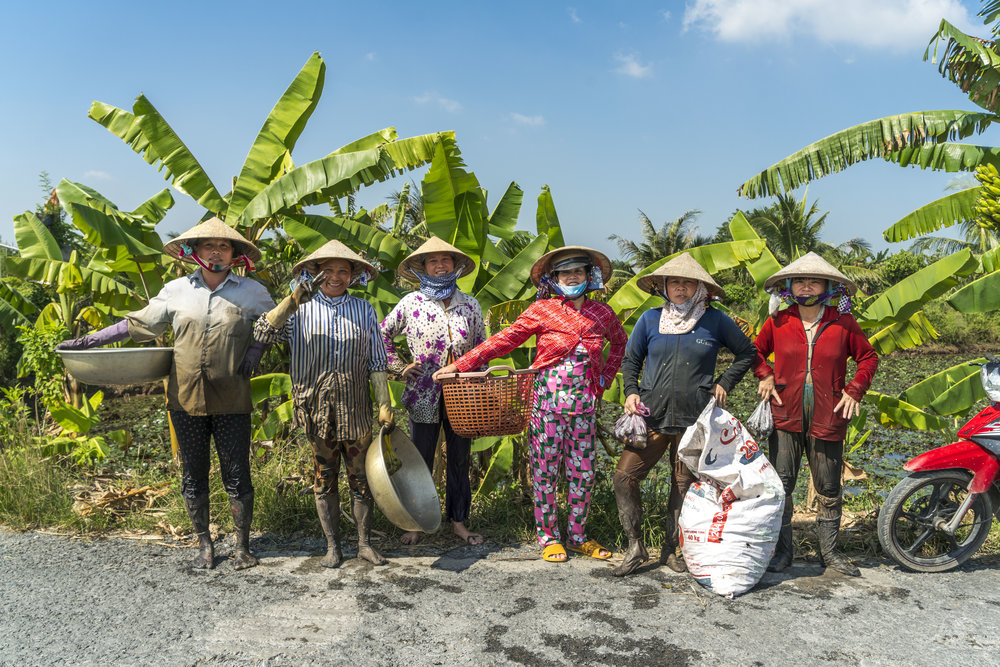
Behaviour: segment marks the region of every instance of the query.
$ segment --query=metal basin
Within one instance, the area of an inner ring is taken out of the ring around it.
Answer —
[[[402,465],[390,476],[384,445],[386,434],[383,426],[369,448],[366,457],[366,470],[369,486],[381,511],[394,525],[405,531],[434,532],[440,527],[442,514],[440,502],[432,476],[419,452],[407,436],[397,427],[389,435],[390,446]]]
[[[123,348],[76,350],[57,350],[67,371],[80,382],[96,385],[123,385],[147,383],[163,379],[169,375],[173,360],[173,348],[165,347],[154,347],[150,348]]]

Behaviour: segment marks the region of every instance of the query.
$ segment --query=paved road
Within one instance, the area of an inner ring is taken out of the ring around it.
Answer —
[[[610,565],[578,557],[563,565],[544,563],[529,546],[425,547],[386,549],[391,564],[377,569],[352,559],[336,572],[318,568],[319,540],[255,540],[263,566],[236,573],[228,562],[229,544],[220,545],[218,569],[208,572],[189,569],[190,549],[118,539],[81,540],[49,535],[0,533],[0,664],[306,664],[399,665],[742,664],[787,665],[818,662],[829,664],[993,665],[1000,661],[1000,565],[974,562],[959,572],[916,576],[879,562],[865,563],[861,579],[851,579],[804,564],[783,575],[768,575],[754,591],[733,601],[720,598],[699,588],[690,577],[651,565],[623,581],[610,577]]]

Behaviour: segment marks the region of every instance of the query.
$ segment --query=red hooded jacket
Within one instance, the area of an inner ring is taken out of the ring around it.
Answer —
[[[812,371],[814,398],[814,410],[808,434],[815,438],[830,441],[844,440],[849,421],[833,411],[844,392],[860,402],[870,386],[878,364],[878,357],[852,315],[839,313],[836,308],[826,307],[818,325],[813,344]],[[767,319],[755,341],[757,355],[754,365],[755,375],[761,380],[774,373],[775,388],[784,404],[778,405],[772,398],[771,405],[775,428],[788,432],[803,432],[802,405],[805,380],[808,343],[797,304]],[[853,380],[846,384],[846,361],[849,356],[857,361],[857,370]],[[769,365],[766,358],[774,352],[774,366]]]

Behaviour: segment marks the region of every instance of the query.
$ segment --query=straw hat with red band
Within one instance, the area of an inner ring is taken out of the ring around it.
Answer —
[[[229,240],[234,246],[234,256],[244,255],[253,262],[259,261],[261,257],[259,249],[239,233],[217,217],[213,217],[193,227],[164,245],[164,253],[185,262],[196,263],[184,250],[184,245],[192,247],[199,241],[214,238]]]
[[[664,289],[666,278],[671,277],[677,277],[697,280],[704,283],[710,295],[724,298],[725,293],[724,289],[716,283],[710,274],[688,253],[683,253],[665,263],[653,272],[637,279],[636,284],[639,288],[652,294],[660,295],[659,290]]]
[[[809,252],[775,273],[765,281],[764,288],[768,289],[782,285],[786,279],[801,277],[815,278],[832,281],[834,285],[842,283],[849,295],[853,296],[858,290],[858,285],[848,278],[831,264],[814,252]]]
[[[456,270],[461,270],[460,277],[464,277],[473,271],[474,265],[473,259],[454,246],[439,238],[432,236],[418,248],[403,260],[400,263],[396,270],[397,277],[413,282],[420,282],[414,270],[424,273],[424,260],[428,255],[436,253],[450,253],[453,257]]]
[[[369,279],[375,277],[378,273],[373,265],[338,240],[330,240],[325,244],[295,265],[292,276],[298,276],[303,269],[315,277],[319,271],[318,266],[329,259],[340,259],[348,261],[352,268],[352,278],[357,278],[362,272],[367,272]]]
[[[530,274],[530,278],[535,287],[539,286],[542,276],[555,270],[574,268],[587,264],[600,268],[602,279],[605,284],[610,280],[612,273],[612,265],[607,256],[600,252],[583,246],[564,246],[543,255],[533,264]],[[578,258],[582,261],[577,262],[571,261]]]

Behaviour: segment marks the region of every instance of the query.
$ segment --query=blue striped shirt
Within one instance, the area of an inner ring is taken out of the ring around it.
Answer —
[[[275,329],[262,316],[257,322],[254,333],[256,339],[269,344],[288,341],[291,348],[291,377],[296,423],[305,429],[307,436],[343,440],[355,440],[372,432],[372,407],[369,385],[370,373],[387,370],[387,357],[375,311],[368,301],[346,294],[333,299],[319,292],[291,316],[280,331]]]

